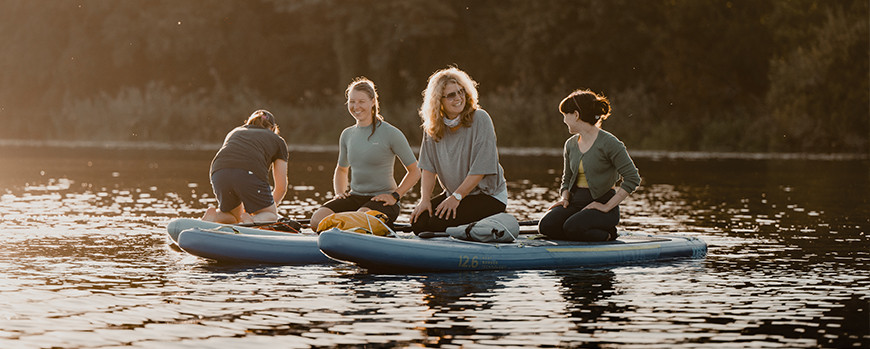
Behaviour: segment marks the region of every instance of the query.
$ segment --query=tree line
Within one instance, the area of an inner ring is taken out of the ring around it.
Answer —
[[[481,104],[494,118],[501,146],[559,147],[568,135],[555,105],[573,89],[588,88],[610,97],[614,114],[603,127],[618,135],[631,149],[770,152],[870,152],[870,6],[866,0],[539,0],[255,0],[125,0],[36,1],[0,0],[0,37],[5,47],[0,59],[0,139],[159,141],[179,143],[220,142],[224,134],[257,108],[267,108],[277,115],[284,137],[292,144],[334,144],[341,129],[353,122],[345,110],[343,90],[355,76],[365,76],[377,82],[385,118],[405,132],[414,144],[421,137],[417,112],[429,73],[454,64],[480,82]]]

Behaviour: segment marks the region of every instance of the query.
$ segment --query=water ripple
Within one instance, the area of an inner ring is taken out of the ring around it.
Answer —
[[[865,195],[843,198],[835,192],[841,183],[855,183],[855,193],[867,193],[868,164],[848,162],[764,162],[769,172],[757,173],[759,163],[748,160],[639,160],[645,183],[622,206],[622,229],[633,232],[695,236],[709,243],[706,259],[553,271],[511,271],[394,275],[374,274],[349,265],[307,266],[228,265],[215,263],[172,249],[162,231],[171,218],[196,216],[215,201],[201,169],[207,167],[211,154],[195,159],[166,152],[145,160],[130,156],[57,161],[62,171],[24,157],[14,158],[27,174],[12,173],[2,182],[0,272],[7,276],[0,281],[0,348],[72,347],[83,348],[133,347],[175,348],[280,346],[289,348],[381,346],[476,347],[585,347],[589,346],[654,348],[735,347],[870,347],[868,316],[870,297],[870,241],[866,233],[870,211]],[[536,157],[504,161],[507,172],[528,178],[510,181],[511,211],[521,220],[539,219],[555,197],[561,158]],[[293,160],[310,169],[310,178],[297,175],[282,206],[283,214],[304,219],[328,194],[315,188],[329,188],[331,162],[303,153]],[[845,177],[817,181],[799,175],[818,169]],[[403,214],[412,211],[415,193],[402,206]],[[88,170],[102,175],[85,175],[78,168],[89,161]],[[551,169],[536,178],[528,169]],[[694,174],[675,178],[673,172]],[[204,178],[200,183],[181,178]]]

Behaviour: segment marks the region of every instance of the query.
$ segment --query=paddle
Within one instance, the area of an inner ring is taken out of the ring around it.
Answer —
[[[298,233],[302,231],[302,229],[307,227],[310,222],[310,219],[296,220],[285,217],[280,217],[277,222],[264,222],[242,223],[233,224],[233,226],[254,228],[263,227],[267,227],[264,229],[270,230],[281,231],[291,233]]]
[[[235,226],[246,227],[254,227],[268,225],[285,222],[295,222],[299,223],[304,226],[310,223],[310,219],[295,220],[284,217],[285,218],[281,218],[276,222],[262,222],[246,223],[242,223],[234,224]]]
[[[445,232],[422,232],[416,235],[421,238],[426,239],[437,237],[447,237],[450,235]],[[393,230],[397,231],[408,232],[412,231],[411,229],[411,225],[406,223],[394,223],[394,227]],[[537,226],[539,222],[538,220],[530,220],[528,221],[520,221],[518,222],[520,226]],[[533,232],[520,230],[520,234],[537,234],[537,229]]]
[[[445,232],[422,232],[416,236],[420,237],[418,238],[424,239],[428,239],[438,237],[449,237],[450,235]]]
[[[411,228],[411,224],[405,223],[394,223],[393,226],[393,230],[397,231],[408,232],[412,231]],[[534,226],[538,225],[539,221],[537,220],[531,220],[527,221],[520,221],[518,222],[520,226]]]
[[[407,223],[393,223],[393,230],[401,232],[412,232],[411,224]],[[445,237],[450,236],[443,232],[421,232],[418,237],[426,239],[436,237]],[[302,227],[309,227],[310,219],[301,219],[297,220],[286,218],[280,218],[278,222],[286,221],[288,220],[294,222],[300,223]],[[260,223],[246,223],[238,224],[238,226],[249,227],[254,227],[273,224],[275,222],[264,222]],[[519,226],[536,226],[539,224],[539,220],[518,221]],[[520,230],[520,234],[528,234],[532,232]],[[533,232],[537,233],[537,231]]]
[[[393,223],[393,231],[412,232],[411,224],[407,223]],[[521,226],[536,226],[539,224],[539,220],[529,220],[525,221],[520,221],[517,223]],[[262,223],[246,223],[238,224],[238,226],[251,227],[273,224],[275,222],[264,222]],[[299,223],[306,227],[310,224],[310,219],[298,219],[300,220],[291,219],[291,220]],[[278,220],[280,222],[289,218],[283,218]]]

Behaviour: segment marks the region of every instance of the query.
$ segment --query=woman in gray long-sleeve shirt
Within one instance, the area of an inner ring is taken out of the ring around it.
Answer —
[[[562,100],[558,108],[563,115],[563,120],[572,136],[565,142],[564,159],[564,167],[560,190],[560,200],[553,205],[539,223],[539,232],[553,239],[581,241],[604,241],[616,239],[616,225],[619,221],[619,204],[640,185],[641,178],[623,143],[610,133],[601,129],[601,122],[610,115],[610,104],[606,98],[588,90],[577,90]]]
[[[412,228],[415,233],[427,231],[440,232],[450,227],[474,222],[491,215],[505,211],[507,200],[507,189],[503,169],[499,163],[495,132],[491,117],[477,104],[478,96],[475,81],[466,73],[456,68],[449,68],[435,72],[429,79],[420,113],[423,122],[424,136],[421,146],[419,163],[422,171],[421,188],[421,199],[411,216]],[[444,191],[432,199],[432,193],[437,179]]]

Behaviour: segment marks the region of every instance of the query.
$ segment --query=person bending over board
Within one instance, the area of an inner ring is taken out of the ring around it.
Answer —
[[[612,134],[602,129],[601,124],[610,114],[610,104],[606,97],[597,94],[589,90],[576,90],[563,99],[559,105],[559,110],[571,136],[564,145],[564,166],[560,189],[560,200],[553,204],[539,223],[539,232],[553,239],[579,241],[607,241],[616,239],[617,235],[616,225],[619,221],[619,204],[638,187],[641,181],[639,174],[624,144]],[[621,184],[614,191],[614,186],[621,180]]]
[[[422,172],[420,201],[412,213],[412,229],[417,235],[421,232],[442,232],[447,228],[477,221],[488,216],[505,211],[508,194],[503,169],[499,162],[494,125],[489,114],[478,106],[477,83],[464,71],[452,67],[434,72],[429,78],[420,112],[424,132],[420,153],[420,167]],[[437,179],[444,191],[432,199],[432,194]]]
[[[355,119],[355,124],[344,129],[339,138],[339,155],[333,178],[334,198],[326,203],[313,213],[310,224],[315,231],[323,219],[336,212],[376,210],[386,215],[389,223],[395,222],[400,212],[400,198],[418,182],[420,175],[415,155],[402,131],[385,121],[379,113],[378,97],[375,85],[372,81],[361,76],[350,83],[346,91],[348,113]],[[405,167],[406,173],[398,186],[394,178],[394,165],[397,156]]]
[[[211,164],[210,174],[211,182],[219,207],[209,207],[201,220],[228,224],[262,222],[274,222],[278,220],[277,204],[281,202],[287,190],[287,163],[289,155],[286,143],[279,135],[279,129],[274,115],[265,110],[256,110],[246,121],[244,125],[235,128],[226,135],[223,145],[216,154]],[[270,187],[267,177],[271,167],[274,188]]]

